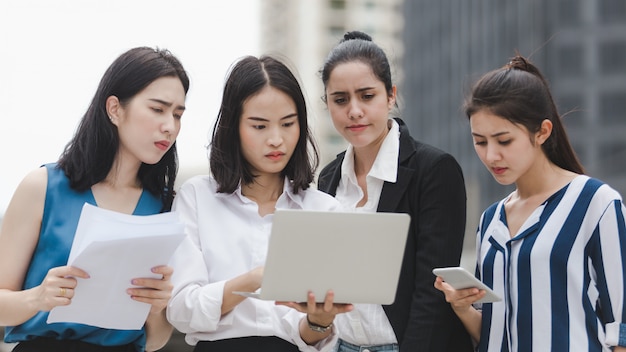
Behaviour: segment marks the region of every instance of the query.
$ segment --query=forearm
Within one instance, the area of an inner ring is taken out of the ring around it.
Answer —
[[[21,291],[14,291],[3,289],[0,292],[0,326],[14,326],[22,324],[39,312],[36,302],[36,294],[33,289]]]
[[[482,313],[474,308],[475,307],[470,306],[469,308],[462,311],[458,311],[453,309],[456,314],[473,340],[477,343],[480,341],[481,329],[482,317]]]
[[[164,310],[158,313],[150,313],[146,322],[146,351],[155,351],[161,349],[170,339],[173,329],[172,325],[166,320],[166,311]]]
[[[223,315],[228,313],[232,310],[246,298],[244,297],[233,293],[234,291],[253,292],[260,288],[262,277],[262,268],[257,268],[227,281],[224,286],[221,313]]]

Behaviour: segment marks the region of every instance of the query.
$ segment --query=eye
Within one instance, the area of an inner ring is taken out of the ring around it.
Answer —
[[[182,114],[175,114],[173,115],[176,119],[180,120],[182,118]]]
[[[342,97],[338,97],[333,100],[335,104],[340,105],[344,104],[347,100],[346,99]]]
[[[369,100],[373,99],[375,95],[373,94],[363,94],[362,99],[365,100]]]
[[[474,144],[479,146],[483,146],[487,144],[487,142],[485,141],[475,141]]]
[[[154,112],[158,113],[162,113],[163,111],[164,110],[158,107],[153,107],[151,108]]]
[[[510,138],[509,140],[501,141],[497,142],[501,145],[509,145],[511,142]]]
[[[265,129],[267,127],[264,125],[252,125],[252,128],[259,130]]]
[[[295,121],[289,121],[291,122],[286,122],[281,125],[284,127],[290,127],[294,125],[295,123]]]

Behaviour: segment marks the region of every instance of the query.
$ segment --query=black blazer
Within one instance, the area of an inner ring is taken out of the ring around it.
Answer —
[[[407,127],[401,119],[395,118],[400,126],[400,140],[397,183],[384,183],[377,211],[382,212],[407,213],[412,216],[396,296],[394,303],[383,307],[396,335],[401,351],[452,351],[457,352],[474,350],[469,336],[440,291],[434,288],[435,276],[431,273],[434,267],[459,266],[463,243],[466,217],[466,195],[462,171],[458,163],[451,155],[433,147],[414,140],[410,135]],[[321,171],[318,182],[318,189],[335,196],[341,176],[341,166],[345,151]]]

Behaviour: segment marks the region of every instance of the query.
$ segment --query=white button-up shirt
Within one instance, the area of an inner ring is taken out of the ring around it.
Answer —
[[[226,315],[221,316],[224,285],[229,280],[265,263],[273,215],[259,216],[257,204],[241,194],[241,187],[231,194],[217,192],[217,184],[211,176],[196,176],[185,183],[177,193],[173,207],[179,214],[186,227],[187,238],[176,251],[170,264],[175,268],[172,280],[174,288],[167,312],[168,320],[180,331],[186,334],[186,342],[194,346],[199,341],[209,341],[250,336],[276,336],[296,344],[301,350],[322,351],[331,350],[337,340],[336,329],[331,335],[314,346],[307,345],[301,338],[299,332],[299,322],[305,315],[286,306],[276,306],[274,302],[249,298],[244,300]],[[276,208],[293,209],[333,210],[339,209],[339,204],[333,197],[311,188],[294,195],[289,181],[285,181],[284,190],[276,204]]]
[[[357,207],[358,202],[363,198],[364,192],[358,185],[354,167],[354,152],[351,145],[347,148],[341,168],[342,176],[336,192],[336,197],[344,208],[367,212],[376,212],[383,186],[385,181],[395,183],[397,179],[397,171],[399,152],[399,126],[397,122],[391,119],[392,125],[380,148],[374,163],[366,178],[368,199],[363,207]],[[355,304],[355,309],[350,312],[336,316],[335,323],[340,333],[340,337],[347,342],[357,345],[376,345],[398,343],[392,327],[381,305],[373,304]]]

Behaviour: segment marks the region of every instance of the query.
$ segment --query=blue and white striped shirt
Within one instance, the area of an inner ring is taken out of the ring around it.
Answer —
[[[610,346],[625,345],[626,332],[624,298],[626,279],[626,224],[624,218],[626,210],[619,193],[600,181],[581,175],[549,198],[531,214],[512,239],[507,226],[504,205],[510,196],[491,206],[482,215],[477,234],[477,276],[503,297],[504,301],[482,305],[482,326],[479,351],[611,351]]]

